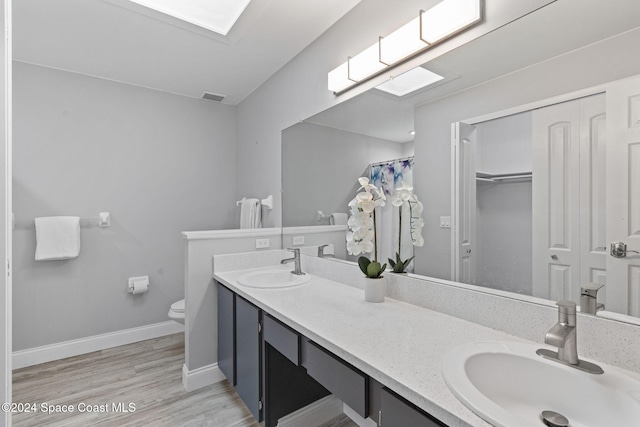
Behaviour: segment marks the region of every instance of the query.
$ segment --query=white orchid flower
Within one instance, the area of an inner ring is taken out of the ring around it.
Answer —
[[[372,252],[374,247],[372,241],[363,241],[361,245],[362,247],[362,252],[367,253]]]

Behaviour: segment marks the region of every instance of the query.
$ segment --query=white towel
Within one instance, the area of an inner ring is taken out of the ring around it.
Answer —
[[[36,236],[36,245],[35,260],[58,260],[74,258],[78,257],[80,249],[80,217],[59,216],[57,217],[49,217],[35,218]]]
[[[260,200],[251,198],[249,199],[243,198],[241,203],[240,226],[241,229],[254,228],[261,228],[261,205]]]
[[[348,217],[349,216],[345,213],[332,213],[330,216],[329,221],[331,225],[347,225]]]

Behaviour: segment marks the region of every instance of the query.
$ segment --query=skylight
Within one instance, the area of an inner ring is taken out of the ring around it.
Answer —
[[[133,2],[190,23],[226,36],[247,6],[250,0],[167,0],[129,0]]]
[[[376,86],[376,88],[383,91],[399,97],[403,96],[432,84],[445,78],[422,67],[416,67],[386,82]]]

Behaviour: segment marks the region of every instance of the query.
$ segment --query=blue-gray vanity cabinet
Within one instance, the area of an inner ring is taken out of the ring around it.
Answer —
[[[300,334],[296,331],[281,323],[267,314],[265,314],[263,320],[263,328],[264,340],[271,345],[294,364],[297,366],[300,364]]]
[[[368,383],[369,377],[354,367],[343,361],[321,347],[311,341],[305,340],[304,345],[302,365],[306,368],[308,374],[357,413],[364,418],[368,418]]]
[[[260,369],[261,361],[261,335],[260,330],[261,310],[240,297],[236,295],[236,311],[235,315],[236,329],[236,391],[256,419],[260,421],[261,399]]]
[[[218,300],[217,305],[218,337],[218,365],[247,407],[257,420],[261,421],[262,399],[261,367],[262,355],[262,338],[261,325],[262,311],[227,288],[219,283],[216,283]]]
[[[236,382],[235,377],[235,343],[234,339],[235,333],[235,294],[224,286],[218,285],[217,290],[218,301],[217,304],[217,312],[218,334],[217,340],[218,346],[218,366],[231,384],[235,386]]]
[[[394,393],[390,390],[383,387],[380,396],[380,410],[378,424],[385,427],[402,427],[406,426],[417,427],[446,427],[446,426]]]

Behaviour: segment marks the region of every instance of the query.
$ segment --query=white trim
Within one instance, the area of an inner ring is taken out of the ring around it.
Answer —
[[[183,364],[182,375],[182,382],[186,391],[189,392],[208,386],[226,379],[225,375],[223,374],[218,365],[218,362],[213,364],[209,365],[189,371],[185,363]]]
[[[194,231],[186,231],[182,232],[182,236],[187,240],[204,240],[209,239],[213,240],[218,239],[222,239],[250,237],[256,237],[279,236],[281,233],[281,227],[272,227],[270,228],[248,229],[234,229],[216,230]]]
[[[283,227],[282,230],[282,235],[305,234],[315,234],[331,232],[339,232],[347,230],[347,225],[345,224],[343,225],[329,225],[307,226]]]
[[[61,359],[119,346],[178,333],[184,332],[184,326],[174,321],[166,321],[149,325],[103,334],[88,337],[19,351],[13,352],[13,369],[17,369]]]
[[[606,88],[611,82],[575,91],[518,106],[507,109],[460,121],[467,124],[472,125],[517,114],[551,106],[557,104],[574,100],[606,92]]]
[[[343,402],[333,395],[329,395],[298,410],[279,419],[277,423],[277,427],[297,427],[318,426],[342,414],[343,412]]]
[[[364,419],[354,410],[347,405],[343,403],[343,413],[347,416],[356,424],[360,427],[377,427],[378,425],[374,418],[377,418],[376,414],[371,414],[371,418]]]
[[[5,273],[3,283],[4,303],[2,307],[2,324],[4,340],[2,344],[4,353],[2,368],[4,381],[0,385],[4,399],[8,402],[12,401],[12,282],[12,141],[12,4],[12,0],[4,0],[4,35],[3,39],[4,51],[3,65],[4,69],[4,83],[5,97],[3,101],[5,110],[3,119],[5,123],[4,144],[4,165],[5,187],[4,202],[5,206],[4,219],[5,240],[4,245],[5,267],[1,270]],[[0,418],[0,426],[11,426],[11,411],[6,411]]]

